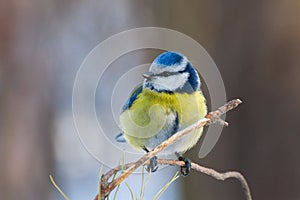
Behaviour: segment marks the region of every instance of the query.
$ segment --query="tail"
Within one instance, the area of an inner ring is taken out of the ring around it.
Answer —
[[[119,134],[115,136],[115,140],[118,142],[122,143],[126,143],[126,140],[123,134],[124,133],[119,133]]]

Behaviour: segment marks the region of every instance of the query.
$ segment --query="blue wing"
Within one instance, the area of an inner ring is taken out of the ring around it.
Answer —
[[[123,107],[122,113],[123,112],[131,107],[131,106],[137,98],[140,93],[141,93],[143,89],[143,85],[142,83],[138,85],[137,85],[131,93],[131,94],[125,105]]]

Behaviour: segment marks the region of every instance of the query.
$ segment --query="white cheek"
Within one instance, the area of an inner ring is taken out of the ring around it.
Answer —
[[[157,77],[153,80],[151,81],[154,87],[159,90],[169,90],[173,91],[177,89],[182,88],[186,82],[188,78],[188,73],[182,73],[180,74],[179,74],[167,77]]]

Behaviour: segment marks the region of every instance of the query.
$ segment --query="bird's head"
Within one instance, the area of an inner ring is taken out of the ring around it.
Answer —
[[[185,56],[179,53],[175,52],[164,52],[157,57],[153,62],[150,67],[149,72],[147,72],[142,76],[145,78],[144,82],[143,87],[149,89],[159,92],[167,92],[171,93],[174,92],[187,93],[191,93],[197,90],[199,90],[200,86],[200,80],[197,72],[192,65]]]

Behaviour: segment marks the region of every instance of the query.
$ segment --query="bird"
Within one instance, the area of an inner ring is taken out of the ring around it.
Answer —
[[[166,140],[177,132],[205,117],[207,110],[206,100],[201,89],[201,83],[198,71],[194,68],[192,64],[183,54],[173,51],[166,51],[156,57],[150,66],[149,71],[143,74],[144,81],[135,87],[131,93],[127,101],[124,105],[120,117],[120,129],[123,131],[114,138],[119,142],[126,142],[136,150],[141,151],[149,152],[161,143]],[[180,160],[185,162],[185,166],[181,167],[181,175],[187,176],[191,168],[191,163],[190,159],[183,157],[183,154],[195,145],[201,136],[204,129],[201,127],[190,133],[160,152],[159,155],[168,155],[175,154]],[[150,163],[146,169],[152,172],[157,171],[157,157],[150,158]]]

